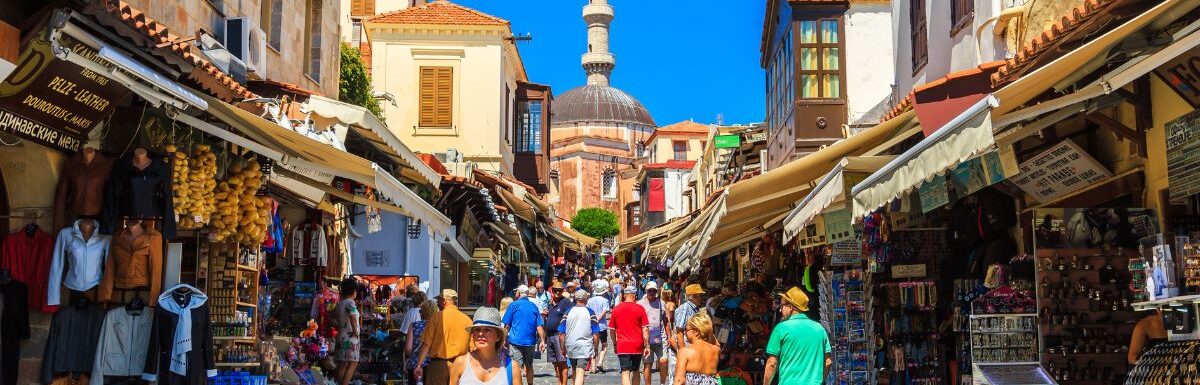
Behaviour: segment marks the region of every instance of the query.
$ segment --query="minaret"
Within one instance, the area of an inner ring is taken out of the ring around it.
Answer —
[[[610,52],[608,47],[609,37],[609,26],[614,16],[613,7],[608,4],[608,0],[590,0],[588,4],[583,8],[583,17],[588,26],[588,50],[582,57],[582,65],[587,75],[587,85],[609,86],[611,73],[615,66],[615,58]]]

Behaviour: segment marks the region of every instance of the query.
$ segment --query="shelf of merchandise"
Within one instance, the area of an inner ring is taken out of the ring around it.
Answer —
[[[220,367],[257,367],[261,365],[261,363],[226,363],[223,362],[219,363],[215,363],[215,366]]]
[[[224,324],[240,310],[249,313],[250,319],[246,329],[253,333],[257,328],[261,316],[257,311],[257,304],[243,302],[242,298],[256,301],[259,297],[259,271],[255,266],[261,259],[259,247],[244,248],[235,242],[209,242],[207,246],[207,292],[209,296],[210,320],[214,325]],[[255,336],[214,336],[212,343],[219,349],[235,345],[242,346],[259,342]],[[261,362],[240,363],[220,362],[215,365],[219,367],[244,368],[260,367]],[[248,261],[242,261],[243,252],[247,254]],[[242,262],[255,262],[251,266]]]
[[[1149,301],[1137,302],[1130,305],[1137,311],[1151,310],[1166,306],[1179,306],[1187,304],[1191,304],[1200,303],[1200,295],[1185,295]]]

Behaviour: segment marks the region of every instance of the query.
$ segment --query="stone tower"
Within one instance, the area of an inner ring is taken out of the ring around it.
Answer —
[[[609,50],[609,28],[614,16],[614,10],[607,0],[592,0],[583,8],[583,17],[588,26],[588,51],[582,55],[582,65],[587,75],[587,85],[609,86],[611,73],[615,66],[615,59]]]

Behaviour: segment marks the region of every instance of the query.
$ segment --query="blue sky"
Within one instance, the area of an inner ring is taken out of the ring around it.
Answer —
[[[703,123],[715,123],[717,114],[723,114],[725,124],[757,122],[764,120],[764,76],[759,64],[759,50],[765,2],[760,0],[717,1],[713,0],[688,1],[685,6],[675,1],[609,0],[616,10],[609,43],[618,63],[613,74],[613,85],[633,95],[647,107],[659,126],[690,119]],[[586,27],[581,15],[585,0],[514,1],[510,0],[453,0],[460,4],[509,20],[516,34],[532,34],[534,40],[517,43],[531,81],[550,85],[557,95],[586,82],[579,58],[586,49]]]

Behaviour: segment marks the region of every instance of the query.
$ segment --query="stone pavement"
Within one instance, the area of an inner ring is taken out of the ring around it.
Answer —
[[[588,374],[585,378],[585,384],[621,385],[619,366],[616,356],[610,351],[606,356],[604,368],[608,369],[607,373],[601,374]],[[536,360],[535,366],[535,376],[534,385],[557,385],[557,381],[554,375],[553,366],[543,358]],[[658,378],[657,369],[651,369],[655,371],[652,375],[652,381],[651,385],[658,385]],[[639,385],[647,385],[642,383],[639,379]],[[573,384],[570,379],[567,384]]]

